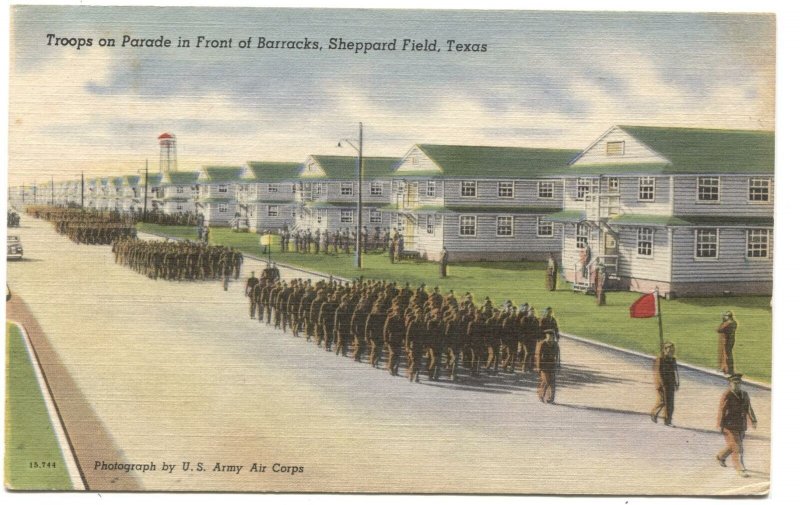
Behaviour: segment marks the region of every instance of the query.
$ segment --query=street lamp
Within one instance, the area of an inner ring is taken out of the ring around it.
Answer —
[[[357,151],[358,156],[356,169],[357,173],[357,224],[356,237],[355,260],[355,267],[360,270],[362,267],[362,245],[361,240],[362,218],[362,192],[363,170],[363,123],[359,122],[359,133],[357,145],[349,139],[341,139],[336,146],[342,148],[342,142],[345,142]]]

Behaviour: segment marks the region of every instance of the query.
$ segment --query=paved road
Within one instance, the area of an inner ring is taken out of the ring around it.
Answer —
[[[751,479],[742,479],[730,468],[720,468],[713,459],[723,440],[713,425],[724,382],[700,373],[683,373],[673,429],[651,423],[647,414],[655,399],[649,362],[562,339],[563,368],[556,406],[537,402],[532,378],[507,374],[481,381],[415,384],[330,353],[249,319],[241,279],[225,292],[218,283],[172,283],[150,280],[116,264],[108,246],[76,245],[54,233],[48,223],[25,219],[19,232],[26,250],[26,261],[8,264],[11,291],[27,303],[76,391],[56,394],[60,405],[84,402],[92,413],[65,419],[68,431],[103,434],[104,444],[83,443],[75,447],[85,474],[104,488],[114,488],[110,473],[92,468],[95,460],[155,463],[159,471],[127,474],[122,481],[150,490],[196,490],[371,491],[650,494],[716,494],[765,492],[769,481],[770,392],[750,389],[760,424],[745,441]],[[303,473],[273,473],[273,464],[303,467]],[[183,462],[204,463],[206,471],[179,471]],[[212,471],[215,464],[245,467],[238,473]],[[164,462],[178,465],[173,473],[160,471]],[[253,463],[266,465],[266,472],[250,472]],[[248,259],[244,272],[261,268]]]

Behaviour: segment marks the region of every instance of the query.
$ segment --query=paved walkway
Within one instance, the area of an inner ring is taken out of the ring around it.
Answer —
[[[80,410],[65,422],[69,431],[97,430],[108,435],[106,447],[79,444],[76,448],[88,481],[96,474],[99,489],[114,489],[116,485],[87,463],[94,460],[178,465],[174,471],[126,474],[147,490],[356,491],[653,494],[717,494],[766,492],[769,478],[770,391],[750,389],[760,428],[747,434],[745,459],[754,476],[743,480],[730,468],[719,468],[713,458],[723,441],[714,424],[724,380],[699,372],[684,372],[672,429],[651,423],[647,414],[655,399],[648,361],[574,341],[562,340],[563,364],[556,406],[537,402],[532,377],[511,374],[454,384],[448,381],[415,384],[330,353],[249,319],[242,278],[225,293],[219,283],[172,283],[150,280],[116,264],[108,246],[77,245],[54,233],[48,223],[25,219],[19,232],[26,250],[26,261],[9,264],[9,286],[28,305],[60,366],[72,382],[71,390],[55,394],[58,403],[84,402],[92,415]],[[303,467],[303,473],[272,472],[273,464]],[[180,471],[181,462],[203,463],[206,471]],[[211,470],[217,464],[244,467],[238,474]],[[261,269],[248,259],[243,272]],[[253,464],[266,466],[266,472],[249,472]]]

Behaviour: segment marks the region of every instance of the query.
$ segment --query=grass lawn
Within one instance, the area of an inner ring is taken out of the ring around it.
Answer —
[[[6,381],[6,424],[5,483],[7,488],[19,490],[73,490],[40,388],[19,327],[7,322]]]
[[[292,264],[321,272],[352,278],[362,275],[366,278],[389,279],[415,286],[424,282],[431,288],[438,285],[444,291],[452,289],[460,297],[466,291],[472,292],[477,304],[489,295],[496,305],[510,298],[517,306],[527,301],[540,313],[545,306],[552,306],[563,331],[621,347],[652,354],[658,351],[658,332],[657,319],[630,319],[628,307],[642,294],[629,292],[607,292],[607,306],[596,307],[594,297],[573,293],[569,284],[560,281],[557,292],[546,292],[545,287],[544,262],[459,263],[450,265],[447,280],[438,277],[438,264],[430,262],[404,262],[391,265],[386,254],[366,254],[363,259],[364,268],[359,272],[354,268],[353,255],[332,256],[273,252],[272,257],[275,261]],[[762,296],[736,297],[684,298],[661,302],[665,338],[676,343],[676,354],[679,360],[716,369],[717,361],[717,328],[723,311],[732,310],[739,324],[734,352],[737,370],[751,378],[767,382],[771,381],[772,321],[770,297]],[[230,245],[250,254],[263,256],[258,234],[237,233],[225,228],[211,228],[210,239],[212,243]]]

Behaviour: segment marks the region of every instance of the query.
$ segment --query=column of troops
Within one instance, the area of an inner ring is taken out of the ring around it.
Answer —
[[[203,280],[239,278],[243,257],[241,251],[223,246],[212,246],[202,243],[187,241],[178,242],[166,241],[147,241],[128,238],[115,241],[111,246],[116,262],[152,279],[177,280]]]
[[[456,382],[461,372],[476,377],[483,373],[494,375],[501,371],[540,371],[540,400],[552,403],[555,392],[555,370],[559,365],[558,324],[549,306],[540,319],[527,303],[518,309],[509,301],[497,308],[488,297],[479,307],[468,292],[460,301],[452,292],[441,294],[438,287],[429,292],[423,284],[415,289],[388,281],[364,280],[347,283],[320,281],[314,284],[309,280],[280,281],[277,268],[270,266],[257,279],[254,274],[247,280],[245,294],[250,300],[250,317],[290,332],[297,338],[302,332],[308,340],[338,355],[347,356],[351,353],[355,361],[367,360],[374,368],[380,368],[382,357],[386,353],[386,369],[393,375],[399,375],[401,357],[405,357],[406,375],[410,381],[418,381],[423,369],[430,380],[438,380],[443,373]]]
[[[75,243],[95,245],[107,245],[120,238],[136,237],[136,230],[134,224],[123,217],[118,211],[103,211],[68,208],[53,206],[36,206],[27,208],[26,212],[36,218],[42,218],[52,223],[57,232],[68,237]]]
[[[291,251],[306,254],[337,254],[341,253],[348,254],[355,248],[356,240],[356,230],[348,228],[333,231],[317,229],[313,232],[310,228],[290,230],[287,226],[277,232],[280,239],[280,252],[287,252]],[[363,252],[390,252],[393,261],[398,257],[403,248],[403,236],[396,228],[392,234],[388,228],[375,227],[372,232],[365,225],[361,232],[361,242]]]

